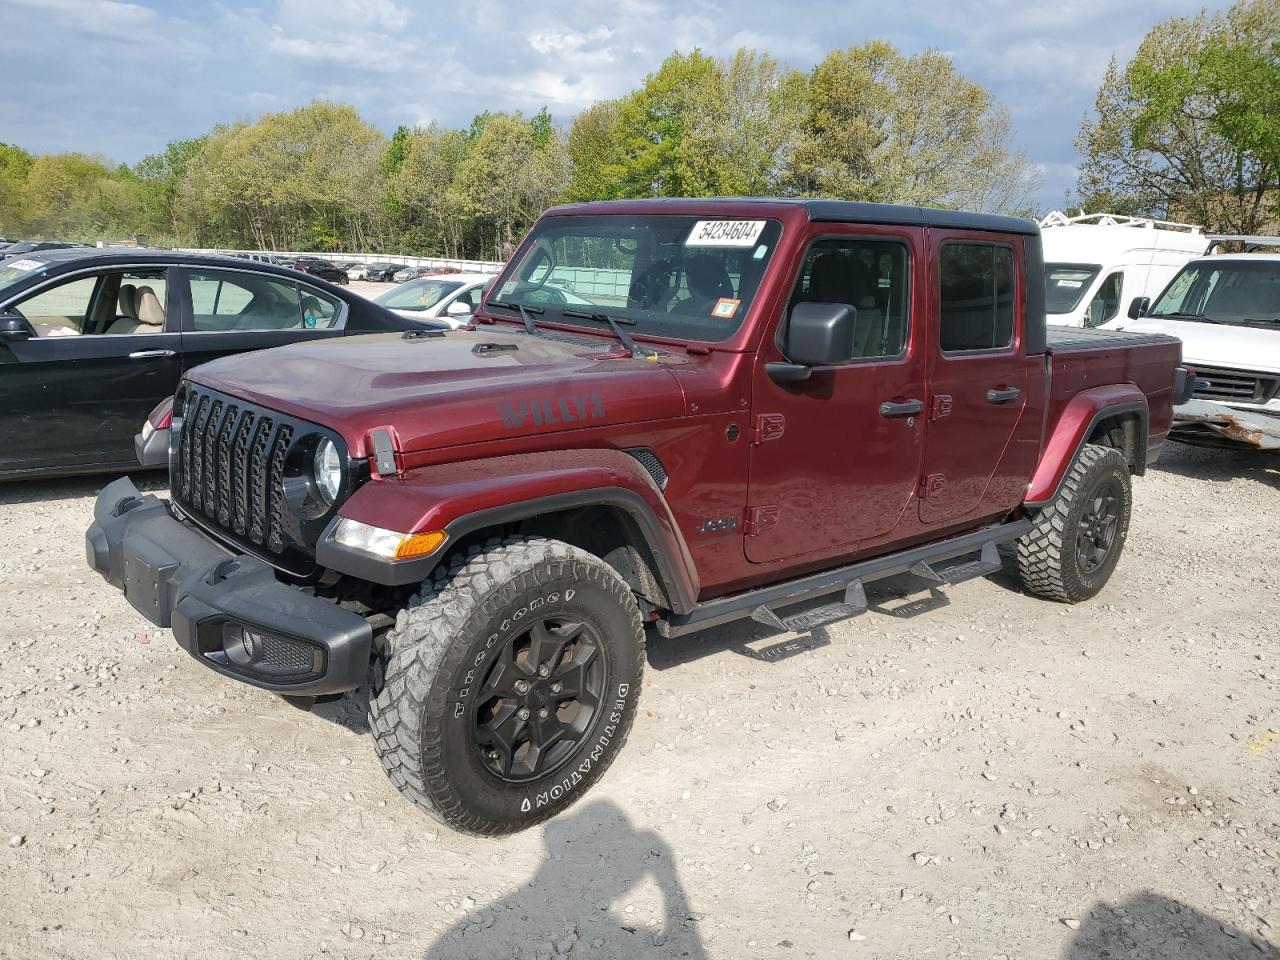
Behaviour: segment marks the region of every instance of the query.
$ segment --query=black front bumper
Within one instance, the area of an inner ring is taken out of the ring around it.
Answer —
[[[256,557],[235,554],[173,517],[167,501],[141,494],[127,477],[104,487],[95,504],[95,519],[85,535],[88,564],[122,592],[133,607],[158,626],[171,627],[179,645],[211,669],[251,685],[287,694],[310,696],[337,693],[355,688],[366,680],[373,633],[364,617],[277,580],[273,567]]]

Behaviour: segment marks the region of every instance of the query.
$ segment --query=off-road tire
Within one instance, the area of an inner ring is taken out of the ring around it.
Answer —
[[[409,800],[438,821],[465,833],[495,836],[519,831],[551,818],[580,798],[608,767],[628,737],[640,692],[644,657],[644,634],[638,606],[628,586],[608,564],[583,550],[555,540],[528,536],[494,540],[458,556],[423,586],[380,640],[368,718],[377,754],[390,780]],[[542,777],[521,783],[510,783],[488,768],[474,731],[483,676],[529,624],[538,617],[562,617],[589,624],[600,640],[595,656],[602,657],[606,690],[571,755]]]
[[[1029,591],[1046,598],[1073,604],[1091,598],[1103,588],[1114,570],[1127,536],[1132,504],[1131,485],[1127,462],[1121,452],[1113,448],[1088,444],[1070,469],[1055,499],[1038,512],[1034,527],[1017,542],[1018,570],[1022,583]],[[1082,561],[1078,538],[1083,523],[1102,490],[1119,492],[1114,537],[1104,559],[1092,570],[1086,570],[1089,560]]]

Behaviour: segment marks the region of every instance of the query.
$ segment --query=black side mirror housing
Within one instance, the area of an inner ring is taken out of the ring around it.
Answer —
[[[1127,314],[1130,319],[1138,319],[1147,311],[1151,304],[1151,299],[1148,297],[1135,297],[1131,302],[1128,308]]]
[[[7,341],[26,341],[35,335],[35,331],[26,319],[16,314],[0,314],[0,340]]]
[[[803,302],[793,307],[787,329],[786,352],[791,362],[810,367],[830,366],[848,360],[854,332],[856,309],[848,304]]]

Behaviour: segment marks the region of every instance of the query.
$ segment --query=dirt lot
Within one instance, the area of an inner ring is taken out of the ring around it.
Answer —
[[[274,697],[213,677],[85,569],[81,538],[100,479],[0,487],[0,852],[0,956],[17,958],[588,957],[1148,958],[1162,960],[1280,957],[1280,671],[1276,642],[1280,462],[1177,448],[1137,484],[1133,531],[1116,577],[1097,601],[1071,609],[1024,596],[1007,575],[950,588],[923,611],[880,589],[880,611],[797,639],[742,624],[687,641],[652,641],[641,714],[626,750],[598,788],[565,816],[523,836],[484,842],[443,832],[398,798],[372,757],[359,698],[301,713]]]

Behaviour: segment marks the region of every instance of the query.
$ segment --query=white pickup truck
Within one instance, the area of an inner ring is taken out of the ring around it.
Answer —
[[[1183,341],[1183,362],[1195,371],[1196,384],[1192,399],[1174,409],[1174,423],[1169,438],[1200,446],[1280,451],[1280,253],[1243,253],[1206,256],[1190,261],[1154,301],[1139,297],[1129,305],[1129,318],[1114,325],[1125,330],[1168,333]],[[1280,246],[1280,238],[1210,236],[1209,242],[1232,240],[1243,243],[1246,249]]]

